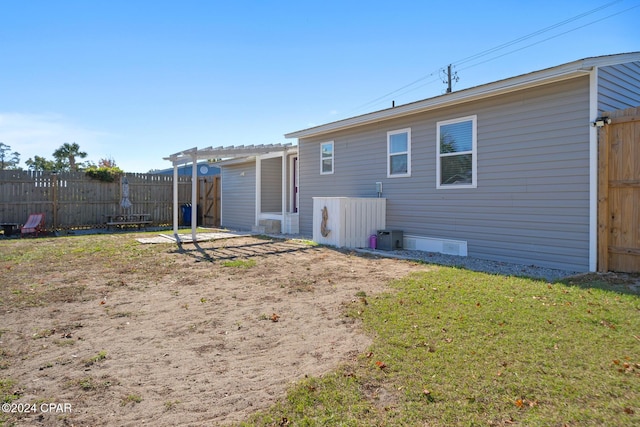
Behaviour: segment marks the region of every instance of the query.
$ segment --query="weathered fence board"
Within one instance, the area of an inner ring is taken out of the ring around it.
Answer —
[[[47,229],[60,229],[98,227],[104,226],[105,216],[126,213],[150,214],[153,225],[167,225],[172,223],[173,185],[173,176],[150,174],[127,173],[129,196],[132,206],[125,210],[120,205],[123,195],[122,179],[117,179],[111,183],[93,179],[82,172],[65,172],[59,173],[24,171],[0,171],[0,222],[23,223],[31,213],[45,213]],[[179,176],[178,195],[179,204],[191,202],[191,177]]]

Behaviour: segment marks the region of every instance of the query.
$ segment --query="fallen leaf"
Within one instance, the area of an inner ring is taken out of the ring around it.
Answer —
[[[387,366],[384,362],[380,361],[376,361],[376,365],[381,369],[383,369],[387,367]]]
[[[522,399],[518,399],[515,401],[515,405],[520,408],[522,408],[524,405],[524,403]]]
[[[373,356],[373,352],[369,352],[366,357],[369,358],[371,358]]]
[[[634,413],[633,409],[629,408],[630,407],[625,407],[624,410],[625,413],[628,414],[634,414]]]
[[[274,313],[273,313],[270,319],[271,319],[272,322],[278,322],[278,321],[280,317],[278,314]]]

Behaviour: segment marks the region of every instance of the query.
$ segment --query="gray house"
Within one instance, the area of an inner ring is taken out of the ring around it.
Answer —
[[[585,59],[476,87],[286,134],[286,138],[297,138],[299,165],[299,232],[311,236],[321,219],[313,198],[337,197],[386,199],[386,229],[403,231],[405,248],[472,256],[478,258],[582,271],[595,271],[598,267],[598,136],[607,120],[598,120],[604,113],[640,106],[640,52]],[[637,227],[632,230],[640,243],[640,232]],[[223,166],[223,182],[227,177]]]

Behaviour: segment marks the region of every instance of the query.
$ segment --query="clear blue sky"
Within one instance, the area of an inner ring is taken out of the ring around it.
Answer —
[[[588,57],[640,50],[640,0],[437,1],[329,1],[104,0],[100,1],[0,0],[0,140],[21,154],[22,163],[37,154],[51,159],[53,151],[65,142],[77,142],[96,164],[100,158],[113,158],[127,173],[172,167],[163,157],[193,147],[291,142],[283,134],[388,107],[440,95],[446,90],[438,71],[452,62],[459,78],[454,91]],[[462,60],[509,43],[515,43],[466,62]]]

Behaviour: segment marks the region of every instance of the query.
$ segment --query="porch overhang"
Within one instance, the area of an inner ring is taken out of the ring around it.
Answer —
[[[174,195],[173,200],[173,232],[175,237],[179,242],[178,231],[178,166],[193,162],[191,201],[192,206],[197,206],[197,169],[196,165],[198,161],[204,159],[212,161],[222,160],[221,167],[227,160],[255,158],[256,168],[259,169],[260,159],[282,156],[283,172],[283,188],[285,184],[286,156],[291,152],[297,152],[298,147],[289,142],[282,144],[269,144],[251,145],[208,147],[200,149],[195,147],[175,153],[162,159],[171,161],[174,169],[173,178]],[[197,209],[191,209],[191,218],[192,240],[196,242],[197,214]],[[286,201],[283,195],[281,217],[284,218]],[[256,224],[262,213],[256,208]],[[256,190],[260,189],[259,175],[257,174]],[[259,208],[259,192],[256,191],[256,204]]]
[[[227,159],[256,156],[279,151],[285,151],[292,148],[297,148],[291,143],[286,143],[282,144],[270,144],[250,145],[209,147],[199,149],[196,147],[175,153],[162,159],[170,161],[175,165],[180,164],[189,163],[193,161],[194,157],[199,160],[206,159],[212,160],[215,159]]]

